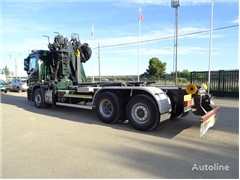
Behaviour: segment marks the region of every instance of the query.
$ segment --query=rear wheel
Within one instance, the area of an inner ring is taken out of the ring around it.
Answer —
[[[37,88],[34,92],[34,103],[37,108],[44,108],[48,105],[43,101],[43,97],[44,99],[42,92],[41,93],[41,89],[38,88],[38,90]]]
[[[20,88],[18,86],[17,88],[17,92],[20,93],[22,92]]]
[[[127,105],[126,111],[127,117],[129,121],[135,129],[143,131],[146,131],[151,130],[155,128],[159,122],[159,118],[160,114],[157,106],[153,99],[147,95],[137,95],[132,98],[129,101]]]
[[[102,122],[107,123],[116,123],[120,118],[121,111],[120,110],[120,100],[118,96],[114,93],[110,92],[105,92],[101,94],[100,94],[96,101],[96,109],[97,115],[101,120]]]

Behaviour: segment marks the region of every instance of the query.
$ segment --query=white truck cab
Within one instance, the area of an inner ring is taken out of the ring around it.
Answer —
[[[3,69],[0,69],[0,79],[6,81],[6,76]]]

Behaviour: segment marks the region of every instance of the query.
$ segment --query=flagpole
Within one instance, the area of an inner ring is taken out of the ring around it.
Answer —
[[[93,54],[94,56],[93,50],[94,52],[94,25],[92,22],[92,81],[94,84],[94,63],[93,60],[94,62]]]
[[[208,75],[208,95],[210,92],[210,80],[211,76],[210,78],[211,68],[211,58],[212,44],[212,31],[213,17],[213,12],[214,0],[212,0],[211,16],[210,27],[210,36],[209,51],[209,60]]]
[[[141,13],[141,8],[139,8],[139,28],[138,43],[138,83],[139,81],[139,75],[140,61],[140,38],[141,30],[140,32],[141,28],[141,21],[143,17]]]

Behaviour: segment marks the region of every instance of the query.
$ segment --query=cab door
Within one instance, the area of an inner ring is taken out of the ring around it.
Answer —
[[[39,60],[38,55],[38,53],[34,53],[30,55],[29,58],[29,67],[27,72],[28,76],[28,81],[29,83],[33,83],[34,81],[34,83],[38,81],[39,77],[38,75],[39,67],[38,58]]]

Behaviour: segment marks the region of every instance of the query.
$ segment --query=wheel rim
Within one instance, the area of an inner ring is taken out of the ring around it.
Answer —
[[[38,93],[35,97],[35,102],[38,106],[41,105],[41,95]]]
[[[113,111],[113,107],[111,102],[105,99],[106,100],[102,100],[99,105],[99,108],[101,115],[105,117],[106,118],[110,117],[112,115]]]
[[[139,103],[135,104],[132,108],[131,113],[133,120],[140,124],[142,124],[146,122],[149,118],[149,110],[144,104]]]

